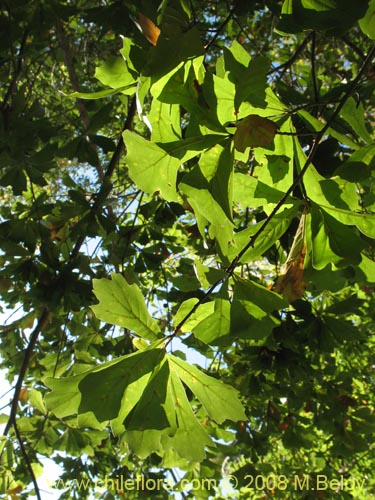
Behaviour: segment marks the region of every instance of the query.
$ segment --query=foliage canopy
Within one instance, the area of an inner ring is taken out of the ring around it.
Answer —
[[[173,498],[179,490],[183,498],[371,498],[375,490],[374,466],[375,228],[375,147],[374,126],[375,50],[375,0],[196,1],[190,0],[32,1],[3,2],[0,11],[0,160],[0,223],[1,297],[3,310],[21,308],[21,314],[5,323],[0,329],[1,365],[13,387],[9,410],[0,415],[5,428],[1,444],[0,495],[15,498],[42,497],[38,484],[41,457],[50,457],[61,466],[60,498]],[[118,478],[169,481],[168,487],[154,489],[143,482],[130,490],[116,483],[98,491],[99,480]],[[192,488],[193,481],[212,479],[208,487]],[[319,477],[329,481],[319,489]]]

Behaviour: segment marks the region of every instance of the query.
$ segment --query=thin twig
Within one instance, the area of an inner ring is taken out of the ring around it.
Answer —
[[[173,468],[170,471],[172,477],[175,482],[175,484],[178,484],[179,480]],[[181,491],[180,493],[182,498],[185,499],[187,498],[187,495],[183,492],[185,491]]]
[[[230,11],[228,15],[217,29],[214,36],[213,37],[204,47],[206,51],[213,45],[221,32],[225,27],[234,15],[235,12],[239,5],[240,1],[241,0],[236,0],[235,4],[234,5]]]
[[[91,213],[96,213],[102,205],[104,200],[109,194],[111,188],[108,184],[124,150],[124,143],[122,134],[121,134],[118,141],[117,146],[106,169],[100,189],[95,196],[95,200],[91,208]],[[128,114],[124,126],[123,131],[131,129],[133,120],[136,113],[136,98],[134,96],[129,107]],[[84,242],[86,237],[85,235],[81,235],[78,239],[71,253],[67,262],[72,263],[77,256]],[[105,192],[106,196],[104,197]]]
[[[1,104],[1,108],[4,109],[6,108],[8,101],[11,95],[16,91],[16,87],[18,79],[22,70],[23,64],[23,55],[27,40],[28,34],[29,34],[28,30],[25,30],[20,44],[20,48],[18,52],[17,63],[14,70],[14,74],[6,93],[3,100]]]
[[[352,49],[362,60],[364,60],[366,56],[365,55],[361,49],[346,36],[343,36],[342,39],[346,45]]]
[[[13,428],[15,432],[16,437],[20,447],[22,455],[24,459],[31,478],[32,482],[34,486],[35,494],[37,498],[37,500],[41,500],[40,492],[39,488],[34,471],[33,470],[32,466],[20,433],[16,421],[14,420],[13,424]]]
[[[272,69],[268,72],[268,76],[276,72],[281,71],[280,77],[284,74],[287,69],[296,61],[302,51],[305,49],[309,42],[312,36],[312,33],[310,33],[297,48],[292,56],[284,63]]]

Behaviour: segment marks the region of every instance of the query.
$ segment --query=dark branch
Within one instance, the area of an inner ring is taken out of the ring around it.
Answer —
[[[314,96],[314,100],[317,105],[319,102],[319,93],[317,84],[316,67],[316,35],[315,30],[312,34],[311,53],[311,71],[313,84]]]
[[[125,148],[122,133],[121,133],[115,150],[108,165],[103,178],[103,181],[99,190],[95,196],[95,200],[91,208],[91,213],[96,213],[103,203],[110,192],[108,185],[115,169]],[[127,117],[122,131],[131,130],[136,111],[136,97],[134,96],[129,107]],[[71,263],[77,257],[86,237],[85,235],[81,235],[78,239],[70,255],[68,262]],[[105,198],[104,196],[104,192],[107,192]]]
[[[25,352],[21,367],[15,387],[11,407],[10,415],[2,436],[6,436],[13,425],[13,428],[16,421],[16,416],[18,408],[18,404],[23,382],[27,371],[30,359],[32,355],[39,335],[44,329],[48,323],[50,315],[49,311],[46,307],[42,313],[39,319],[37,324],[32,332],[30,336],[29,342]]]
[[[366,56],[365,55],[361,49],[346,36],[343,36],[342,39],[346,45],[350,48],[363,60],[364,60]]]
[[[80,87],[78,78],[72,58],[69,40],[64,30],[61,20],[57,18],[56,21],[56,35],[62,51],[64,61],[68,72],[71,85],[74,91],[80,92]],[[90,120],[88,112],[84,101],[78,98],[77,101],[77,107],[82,121],[84,125],[85,130],[89,128]],[[99,179],[103,179],[103,170],[100,162],[96,167],[98,173]],[[97,155],[97,146],[90,141],[89,146]]]
[[[217,29],[215,34],[208,44],[206,44],[205,49],[206,50],[207,50],[213,45],[223,29],[225,28],[228,23],[234,15],[235,12],[239,5],[240,1],[241,0],[236,0],[235,4],[230,11],[228,15]]]
[[[18,443],[19,443],[22,455],[26,463],[32,482],[34,486],[35,494],[37,498],[37,500],[41,500],[40,492],[38,484],[28,455],[21,436],[17,425],[16,420],[13,421],[13,426]]]
[[[276,72],[281,72],[280,77],[284,74],[287,69],[296,61],[303,50],[305,49],[309,42],[312,36],[312,33],[310,33],[297,48],[292,56],[284,63],[272,69],[268,72],[268,76]]]
[[[23,65],[23,58],[24,50],[26,45],[28,34],[28,30],[26,30],[23,35],[20,46],[17,59],[17,64],[15,68],[13,77],[8,88],[3,100],[1,104],[1,109],[5,109],[12,94],[15,93],[16,89],[17,82],[21,73]]]

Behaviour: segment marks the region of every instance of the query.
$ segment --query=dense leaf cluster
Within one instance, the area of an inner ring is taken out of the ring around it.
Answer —
[[[375,220],[374,162],[375,1],[324,0],[214,1],[179,0],[26,2],[18,0],[0,6],[0,191],[1,304],[5,311],[18,308],[18,315],[3,324],[0,331],[0,363],[13,387],[11,401],[0,417],[5,429],[1,444],[0,496],[43,498],[38,485],[41,457],[50,457],[61,466],[61,498],[173,498],[179,490],[183,498],[370,498],[375,492],[374,468]],[[125,489],[118,479],[140,480],[137,488]],[[155,480],[168,481],[169,488],[150,488]],[[205,479],[214,480],[208,487],[192,487]],[[97,490],[107,477],[107,488]]]

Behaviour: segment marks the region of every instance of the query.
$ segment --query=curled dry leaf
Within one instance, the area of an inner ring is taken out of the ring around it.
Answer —
[[[304,295],[306,289],[306,285],[304,279],[304,262],[306,250],[306,247],[303,247],[298,256],[292,259],[289,259],[285,267],[285,271],[278,279],[274,291],[279,293],[291,303]]]
[[[291,303],[292,302],[302,297],[306,290],[306,284],[304,280],[304,264],[306,252],[305,235],[305,213],[303,213],[290,251],[288,256],[282,273],[279,277],[274,288],[274,291],[280,294]]]

